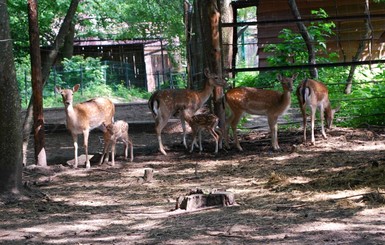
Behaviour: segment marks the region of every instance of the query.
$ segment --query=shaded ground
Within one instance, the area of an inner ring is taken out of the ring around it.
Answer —
[[[63,132],[48,134],[46,140],[49,168],[43,169],[30,167],[25,169],[23,179],[33,195],[29,200],[13,202],[0,203],[0,243],[5,244],[385,244],[385,190],[385,147],[384,143],[385,133],[383,129],[367,129],[357,130],[342,128],[336,128],[328,132],[329,140],[317,139],[317,146],[302,145],[300,141],[302,133],[298,130],[279,130],[279,141],[283,152],[271,152],[269,147],[270,137],[266,132],[244,132],[241,142],[245,152],[239,152],[234,149],[214,155],[214,144],[206,139],[204,152],[189,154],[179,143],[181,138],[179,133],[164,134],[164,142],[169,148],[167,157],[157,152],[157,142],[154,134],[150,132],[131,132],[134,144],[134,163],[123,161],[121,144],[117,150],[117,164],[113,167],[106,165],[100,166],[92,165],[91,170],[85,170],[82,164],[79,169],[73,169],[65,163],[73,157],[72,142],[68,132]],[[207,189],[223,188],[236,194],[237,206],[206,209],[193,212],[174,210],[176,198],[197,187]],[[90,144],[94,162],[98,160],[98,153],[103,145],[99,141],[100,132],[92,132]],[[154,182],[146,183],[141,178],[146,168],[154,169]]]

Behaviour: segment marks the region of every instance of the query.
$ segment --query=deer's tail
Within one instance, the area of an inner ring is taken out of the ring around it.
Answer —
[[[156,91],[150,98],[148,102],[148,105],[150,110],[154,117],[155,117],[159,114],[160,108],[159,104],[160,104],[158,99],[156,95],[157,93]]]
[[[308,86],[307,83],[308,83],[308,79],[306,78],[303,82],[300,89],[301,99],[302,107],[305,104],[307,99],[310,95],[311,91]]]

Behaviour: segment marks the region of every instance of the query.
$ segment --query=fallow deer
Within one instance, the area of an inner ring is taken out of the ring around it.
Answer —
[[[332,109],[330,104],[327,87],[321,82],[310,79],[306,79],[301,82],[297,88],[296,93],[299,103],[300,109],[302,114],[303,122],[303,141],[306,142],[306,128],[307,124],[306,105],[310,106],[311,112],[311,144],[315,145],[314,129],[315,119],[315,115],[318,107],[320,112],[321,126],[321,132],[324,139],[328,139],[327,138],[324,127],[324,117],[326,118],[327,128],[331,128],[334,117],[334,115],[340,108]]]
[[[128,156],[128,146],[130,146],[130,162],[134,161],[133,160],[133,145],[131,139],[129,138],[128,131],[129,127],[128,123],[122,120],[119,120],[111,124],[107,125],[104,123],[102,124],[106,131],[103,136],[104,140],[104,146],[103,153],[100,160],[99,165],[101,165],[105,159],[108,163],[109,155],[109,148],[111,147],[111,155],[112,160],[111,165],[114,166],[115,164],[115,154],[116,144],[118,140],[124,141],[125,149],[125,160]]]
[[[209,98],[212,93],[214,86],[224,86],[225,82],[222,78],[215,74],[211,74],[208,69],[205,69],[206,82],[202,91],[196,91],[189,89],[173,89],[159,90],[153,93],[148,102],[149,108],[153,115],[155,122],[155,129],[159,145],[159,149],[162,154],[167,155],[162,142],[161,133],[167,123],[172,116],[179,116],[183,131],[183,144],[187,149],[186,138],[186,132],[184,115],[193,115]]]
[[[277,78],[281,83],[283,89],[283,93],[278,91],[259,89],[251,87],[240,87],[231,89],[226,92],[225,97],[226,107],[230,109],[231,114],[227,120],[227,124],[232,128],[235,145],[241,151],[243,150],[237,137],[237,126],[243,114],[245,113],[257,115],[263,115],[267,116],[268,122],[270,129],[272,146],[274,150],[279,150],[280,148],[278,144],[277,134],[278,128],[277,123],[278,117],[282,115],[290,106],[291,102],[291,93],[293,89],[293,81],[297,78],[297,73],[291,77],[284,77],[278,73]],[[226,147],[229,147],[228,142],[228,129],[226,129],[225,137]]]
[[[71,89],[63,89],[58,86],[55,87],[55,91],[61,94],[63,102],[65,106],[66,120],[66,124],[68,129],[71,133],[73,139],[74,145],[74,151],[75,159],[74,168],[77,168],[78,164],[78,135],[83,133],[84,139],[84,146],[86,157],[86,169],[90,168],[90,163],[88,153],[88,144],[89,132],[93,129],[101,126],[102,123],[111,124],[115,113],[115,106],[109,99],[105,98],[96,98],[74,105],[73,104],[73,93],[77,92],[80,86],[81,85],[77,84]]]
[[[195,145],[197,145],[197,137],[199,133],[199,146],[200,152],[203,150],[201,140],[202,142],[201,135],[202,131],[205,129],[212,135],[215,141],[216,145],[215,149],[215,153],[218,153],[218,145],[220,149],[221,148],[222,148],[221,136],[221,132],[220,130],[216,131],[216,127],[217,127],[219,122],[219,118],[215,115],[211,113],[205,113],[201,114],[196,114],[192,116],[186,115],[184,117],[191,128],[192,130],[193,139],[190,152],[193,152],[194,146]]]

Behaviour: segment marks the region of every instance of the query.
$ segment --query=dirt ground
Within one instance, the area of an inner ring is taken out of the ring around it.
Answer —
[[[181,137],[178,128],[164,135],[164,142],[168,149],[168,156],[163,156],[157,150],[157,140],[152,131],[131,131],[134,144],[134,159],[133,163],[124,161],[122,145],[118,146],[116,163],[113,167],[106,164],[97,166],[102,145],[99,139],[101,132],[91,132],[90,150],[93,164],[90,170],[84,169],[84,164],[74,169],[66,163],[73,158],[71,136],[65,131],[47,134],[46,142],[49,167],[43,168],[29,166],[23,170],[23,181],[31,196],[22,201],[11,201],[0,203],[0,244],[7,244],[385,244],[385,130],[380,128],[366,129],[335,128],[328,131],[328,140],[321,139],[318,129],[316,146],[301,143],[302,132],[298,129],[279,130],[279,140],[282,151],[274,152],[269,149],[270,135],[265,131],[244,131],[240,140],[245,151],[240,152],[235,149],[223,150],[214,156],[214,145],[209,137],[205,137],[203,153],[188,153],[180,143]],[[188,194],[190,189],[201,188],[205,190],[224,189],[234,193],[237,205],[225,207],[216,207],[193,211],[175,210],[176,198]],[[154,180],[150,182],[143,181],[144,169],[154,169]]]

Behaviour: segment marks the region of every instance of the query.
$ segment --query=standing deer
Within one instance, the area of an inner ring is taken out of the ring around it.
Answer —
[[[197,137],[199,133],[199,146],[200,152],[203,150],[201,140],[202,142],[201,135],[202,131],[205,129],[212,135],[215,141],[216,145],[215,149],[215,153],[218,153],[218,144],[220,149],[221,147],[222,149],[221,136],[221,131],[216,131],[216,127],[217,127],[219,122],[219,118],[215,115],[211,113],[205,113],[201,114],[197,114],[192,116],[186,115],[184,117],[190,126],[192,130],[193,139],[190,152],[193,152],[194,146],[195,145],[197,145]]]
[[[246,113],[256,115],[263,115],[267,116],[268,122],[272,136],[272,146],[274,150],[279,150],[277,135],[278,128],[277,123],[278,117],[284,113],[290,106],[291,102],[291,93],[293,89],[293,81],[297,78],[297,73],[291,77],[284,77],[278,73],[277,78],[281,83],[283,89],[283,93],[278,91],[259,89],[251,87],[245,87],[233,88],[226,92],[225,97],[226,106],[230,109],[231,114],[228,119],[227,122],[232,128],[234,140],[237,148],[241,151],[243,150],[239,142],[237,135],[237,126],[243,114]],[[226,147],[228,147],[228,129],[226,129],[226,134],[225,138],[226,142]]]
[[[104,98],[96,98],[74,105],[73,104],[73,93],[77,92],[80,86],[81,85],[77,84],[71,89],[63,89],[58,86],[55,87],[55,91],[61,94],[65,108],[67,129],[71,132],[74,144],[74,151],[75,159],[74,168],[77,168],[78,164],[78,135],[83,133],[84,139],[84,146],[86,157],[86,169],[90,168],[90,163],[88,153],[88,144],[89,132],[93,129],[99,127],[102,123],[111,124],[115,113],[115,107],[113,103],[108,99]]]
[[[118,140],[124,141],[125,149],[125,160],[128,156],[128,147],[130,144],[130,162],[134,161],[133,160],[133,146],[132,142],[129,137],[128,132],[129,127],[128,123],[122,120],[119,120],[111,124],[107,125],[104,122],[102,125],[106,132],[105,132],[103,136],[104,140],[104,146],[103,153],[100,160],[99,165],[101,165],[105,159],[108,163],[109,155],[109,147],[111,147],[111,154],[112,160],[111,165],[114,166],[115,164],[115,154],[116,144]]]
[[[327,128],[331,128],[334,117],[334,114],[341,108],[332,109],[330,104],[327,87],[321,82],[310,79],[304,79],[299,85],[296,92],[303,120],[303,131],[304,129],[303,138],[304,142],[306,142],[306,128],[307,124],[306,105],[310,106],[311,112],[311,143],[315,146],[314,128],[316,111],[318,106],[320,112],[321,126],[321,132],[324,139],[328,139],[327,138],[324,127],[324,115],[327,123]]]
[[[159,90],[153,93],[148,102],[149,108],[153,115],[155,122],[155,129],[159,145],[159,149],[162,154],[167,155],[162,142],[161,133],[171,116],[179,116],[183,131],[183,144],[187,149],[186,138],[186,132],[184,115],[193,115],[209,98],[212,93],[214,86],[224,86],[225,84],[222,78],[215,74],[211,74],[208,69],[205,69],[205,73],[206,79],[204,87],[202,91],[196,91],[188,89],[173,89]]]

